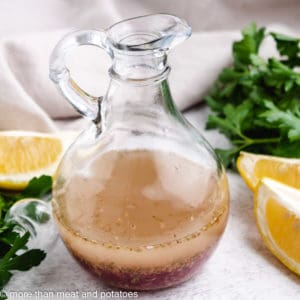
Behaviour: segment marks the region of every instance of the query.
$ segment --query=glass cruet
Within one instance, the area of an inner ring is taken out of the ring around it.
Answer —
[[[92,121],[88,129],[83,131],[68,150],[59,166],[54,180],[52,206],[55,221],[62,239],[74,257],[108,284],[126,289],[145,290],[164,288],[180,283],[190,278],[211,254],[224,230],[228,217],[229,195],[226,175],[219,160],[208,143],[188,122],[177,109],[173,102],[167,80],[170,69],[167,63],[167,51],[191,36],[191,29],[185,21],[172,15],[157,14],[128,19],[114,25],[104,31],[92,30],[77,31],[64,37],[55,48],[50,59],[50,76],[61,92],[80,114]],[[109,71],[110,85],[104,97],[94,97],[82,90],[72,79],[66,65],[66,59],[72,48],[82,45],[92,45],[104,49],[112,59],[112,66]]]

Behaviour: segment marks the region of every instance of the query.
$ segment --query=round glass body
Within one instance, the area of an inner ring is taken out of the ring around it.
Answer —
[[[190,28],[185,22],[175,17],[166,15],[154,15],[124,21],[110,28],[105,34],[106,38],[94,32],[81,32],[65,37],[53,53],[51,77],[78,111],[93,120],[93,124],[79,136],[66,153],[58,169],[53,188],[53,214],[61,236],[67,247],[76,258],[109,284],[126,289],[145,290],[164,288],[180,283],[190,278],[211,254],[223,232],[227,221],[229,202],[228,184],[223,167],[209,144],[183,117],[173,103],[167,80],[169,69],[166,63],[166,50],[190,35]],[[110,73],[112,79],[105,97],[97,99],[87,95],[83,96],[80,89],[72,82],[58,57],[71,44],[77,45],[82,43],[83,37],[113,53],[113,66]],[[166,28],[153,28],[156,23]]]

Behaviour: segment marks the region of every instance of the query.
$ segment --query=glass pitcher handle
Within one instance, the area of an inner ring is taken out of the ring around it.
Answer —
[[[69,70],[66,65],[66,59],[71,50],[79,46],[88,45],[96,46],[109,51],[105,43],[106,35],[104,31],[92,30],[84,30],[71,33],[62,38],[53,51],[50,58],[50,78],[57,86],[63,95],[73,106],[79,113],[95,122],[99,117],[99,103],[102,99],[102,97],[98,97],[92,96],[79,87],[79,85],[71,78]]]

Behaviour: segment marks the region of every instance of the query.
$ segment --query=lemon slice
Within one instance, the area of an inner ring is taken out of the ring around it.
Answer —
[[[251,190],[254,191],[259,181],[264,177],[272,178],[281,182],[300,189],[300,159],[294,159],[277,157],[273,156],[263,155],[258,155],[245,152],[241,152],[241,153],[237,161],[237,167],[239,172],[246,183]]]
[[[291,270],[300,276],[300,190],[293,188],[281,183],[265,177],[258,185],[254,200],[254,210],[257,223],[262,239],[271,252],[286,266]]]
[[[23,131],[0,131],[0,188],[17,190],[25,187],[31,178],[45,174],[46,175],[53,175],[62,156],[66,149],[76,137],[76,132],[65,132],[58,134],[48,134]]]

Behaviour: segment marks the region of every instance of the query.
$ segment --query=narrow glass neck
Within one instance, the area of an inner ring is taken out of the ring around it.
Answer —
[[[165,51],[160,51],[158,50],[156,51],[126,52],[122,51],[114,53],[113,64],[111,70],[111,75],[121,78],[123,80],[132,80],[141,81],[149,79],[153,79],[160,76],[168,69],[167,60],[167,56]]]
[[[123,82],[112,78],[108,92],[103,101],[101,107],[101,120],[103,129],[111,127],[114,123],[123,122],[131,122],[137,116],[141,116],[140,120],[149,118],[153,120],[156,118],[158,119],[167,113],[177,114],[177,110],[174,104],[169,91],[168,83],[166,79],[146,85],[138,84],[140,85],[129,84],[125,81]]]

